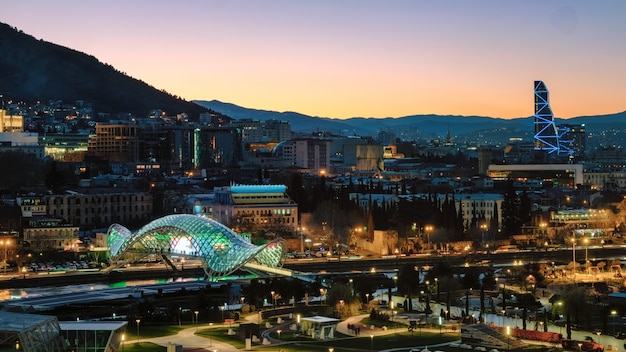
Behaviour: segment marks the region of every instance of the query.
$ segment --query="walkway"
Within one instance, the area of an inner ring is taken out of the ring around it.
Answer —
[[[203,325],[201,324],[196,327],[192,327],[181,330],[175,335],[126,341],[127,345],[132,343],[143,342],[148,342],[157,344],[166,347],[169,343],[182,345],[185,350],[210,351],[229,352],[237,352],[241,350],[227,343],[208,338],[201,336],[195,335],[196,330],[219,327],[223,325]]]

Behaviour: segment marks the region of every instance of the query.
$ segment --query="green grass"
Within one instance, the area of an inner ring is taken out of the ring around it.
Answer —
[[[201,329],[194,334],[227,343],[239,349],[245,348],[245,341],[241,340],[237,335],[227,335],[228,327],[219,327],[215,328]],[[234,327],[233,329],[236,333],[237,329],[238,328]]]
[[[374,350],[381,350],[391,348],[404,348],[408,351],[411,347],[426,346],[431,346],[442,343],[460,340],[459,332],[445,332],[441,335],[437,332],[415,331],[411,334],[406,329],[405,325],[400,326],[405,329],[399,329],[394,333],[386,335],[376,336],[372,339],[368,334],[357,337],[344,335],[339,333],[335,333],[335,339],[328,341],[317,341],[302,335],[297,335],[292,331],[282,331],[280,337],[282,343],[268,346],[253,344],[253,349],[258,351],[311,352],[326,352],[331,348],[336,352],[371,351],[372,343]],[[217,327],[201,329],[195,334],[229,344],[242,351],[245,347],[245,341],[239,339],[237,335],[227,335],[228,327]],[[182,329],[191,327],[191,325],[184,325],[180,327],[176,325],[147,325],[140,327],[140,338],[146,338],[173,335]],[[123,352],[165,352],[167,348],[148,342],[142,342],[138,344],[127,342]],[[445,347],[429,347],[430,351],[438,350],[449,352],[468,352],[464,349]],[[513,350],[510,352],[520,352],[526,350],[539,352],[549,350],[544,346],[531,346],[526,349],[517,351]],[[136,329],[133,335],[133,328],[128,328],[126,340],[130,342],[136,338]],[[361,322],[368,325],[379,325],[366,319]],[[271,337],[277,339],[279,334],[272,332]],[[387,326],[392,329],[392,324],[380,324]],[[237,331],[237,327],[233,327],[233,331]]]
[[[153,343],[145,342],[141,342],[137,344],[133,343],[127,343],[123,346],[123,350],[120,346],[120,352],[165,352],[168,348]]]
[[[379,328],[385,326],[390,329],[401,328],[407,328],[407,325],[401,323],[389,321],[384,321],[371,319],[368,317],[364,319],[359,322],[367,326],[371,326],[372,325]]]
[[[177,334],[181,330],[189,327],[192,325],[184,325],[180,326],[174,325],[161,325],[141,324],[139,328],[139,338],[141,339],[173,335]],[[128,326],[125,333],[127,341],[131,341],[137,339],[137,331],[136,327]]]

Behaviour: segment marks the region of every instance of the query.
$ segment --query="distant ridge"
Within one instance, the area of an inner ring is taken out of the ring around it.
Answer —
[[[451,134],[457,136],[482,131],[487,134],[494,130],[500,133],[509,133],[513,136],[519,136],[525,133],[529,135],[533,132],[533,116],[510,119],[496,118],[484,116],[434,115],[415,115],[399,117],[374,118],[356,117],[345,119],[339,119],[327,117],[314,117],[294,112],[280,112],[246,108],[231,103],[227,103],[216,100],[193,100],[197,104],[237,119],[249,119],[265,121],[271,119],[281,120],[290,122],[294,131],[303,132],[309,132],[319,130],[333,133],[365,135],[373,136],[382,130],[406,130],[410,129],[419,130],[421,135],[433,137],[444,137],[450,129]],[[624,129],[626,122],[626,111],[614,114],[591,116],[584,116],[567,119],[555,118],[556,124],[585,124],[588,132],[594,132]],[[528,95],[533,95],[531,90]],[[529,106],[530,111],[534,108]]]
[[[151,109],[161,109],[172,115],[185,112],[194,118],[207,109],[190,102],[185,101],[116,70],[112,66],[102,63],[92,56],[42,40],[38,40],[4,23],[0,23],[0,88],[0,93],[6,99],[29,102],[55,100],[61,100],[66,103],[74,104],[78,100],[83,100],[92,105],[96,112],[116,113],[128,112],[140,117],[146,116]]]

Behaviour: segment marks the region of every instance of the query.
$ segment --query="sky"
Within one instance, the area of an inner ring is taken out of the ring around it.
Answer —
[[[249,108],[278,111],[293,111],[313,116],[337,118],[362,117],[399,117],[419,114],[472,115],[508,118],[532,116],[534,112],[533,81],[543,79],[550,92],[550,100],[555,116],[563,118],[618,113],[626,110],[626,3],[622,0],[436,0],[377,1],[369,0],[240,0],[118,0],[96,1],[74,0],[22,0],[0,2],[0,21],[35,37],[89,54],[131,76],[187,100],[218,100]]]

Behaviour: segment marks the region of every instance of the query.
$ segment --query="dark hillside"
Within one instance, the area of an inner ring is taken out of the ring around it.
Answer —
[[[92,105],[95,111],[108,113],[129,112],[140,117],[146,116],[151,109],[161,109],[172,115],[185,112],[195,119],[201,112],[209,110],[194,103],[185,101],[122,73],[92,56],[35,38],[0,22],[0,93],[6,99],[29,102],[55,100],[72,103],[80,99]]]

